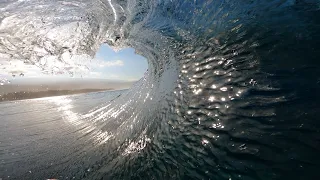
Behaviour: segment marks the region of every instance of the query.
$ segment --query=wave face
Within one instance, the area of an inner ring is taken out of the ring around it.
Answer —
[[[320,167],[320,144],[319,97],[320,87],[319,57],[320,3],[316,0],[259,0],[255,1],[241,0],[199,0],[195,1],[157,0],[80,0],[76,1],[26,0],[1,0],[0,5],[0,55],[2,65],[13,59],[41,67],[45,73],[73,72],[77,69],[84,69],[90,64],[89,59],[102,43],[107,43],[115,49],[131,47],[148,59],[149,67],[147,75],[128,91],[117,98],[97,106],[82,116],[82,120],[94,128],[87,135],[98,141],[88,141],[85,146],[91,147],[93,143],[97,145],[87,151],[102,152],[94,165],[90,165],[92,171],[78,171],[76,178],[83,179],[243,179],[319,179],[320,175],[316,172]],[[43,174],[58,171],[57,169],[44,169],[39,167],[37,171]],[[72,168],[57,173],[71,174]]]

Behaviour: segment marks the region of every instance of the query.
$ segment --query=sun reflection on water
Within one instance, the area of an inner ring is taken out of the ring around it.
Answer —
[[[106,142],[114,135],[106,131],[101,130],[95,123],[87,119],[90,116],[77,113],[73,110],[74,107],[72,99],[68,96],[61,96],[57,97],[52,97],[44,99],[58,106],[57,111],[62,114],[63,119],[67,120],[67,122],[78,128],[80,132],[84,135],[90,135],[89,139],[93,140],[94,144],[96,145],[100,145]]]

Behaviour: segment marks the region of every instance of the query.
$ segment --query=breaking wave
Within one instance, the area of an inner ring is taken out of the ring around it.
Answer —
[[[319,101],[319,57],[320,3],[316,0],[233,0],[180,0],[62,0],[1,0],[0,5],[0,62],[3,66],[13,61],[20,61],[26,66],[37,66],[46,74],[67,73],[72,74],[90,70],[91,59],[101,44],[106,43],[116,50],[127,47],[134,47],[136,52],[148,58],[149,68],[145,77],[135,84],[131,89],[115,99],[100,105],[83,115],[81,121],[88,128],[83,131],[94,140],[88,141],[86,146],[96,145],[90,150],[103,152],[90,171],[77,172],[76,179],[249,179],[316,179],[320,177],[317,171],[320,167],[319,144],[320,140]],[[55,169],[38,168],[37,172],[54,172]],[[67,175],[71,170],[60,172]]]

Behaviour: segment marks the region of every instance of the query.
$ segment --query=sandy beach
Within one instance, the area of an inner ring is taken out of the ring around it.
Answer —
[[[121,81],[116,81],[96,79],[82,80],[83,79],[63,80],[46,80],[48,81],[31,79],[32,80],[20,81],[14,81],[11,83],[0,86],[0,101],[6,101],[26,99],[55,96],[76,94],[101,91],[125,89],[130,88],[133,82]]]

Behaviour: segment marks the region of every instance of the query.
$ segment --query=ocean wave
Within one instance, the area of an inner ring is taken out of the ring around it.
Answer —
[[[94,179],[108,178],[121,179],[310,179],[320,178],[316,171],[319,167],[319,121],[316,121],[319,110],[319,57],[319,2],[315,0],[288,0],[254,1],[236,0],[197,1],[155,0],[150,1],[136,0],[80,0],[76,1],[26,0],[8,0],[0,2],[0,58],[2,63],[17,60],[40,67],[46,73],[72,72],[90,68],[90,59],[102,43],[107,43],[116,50],[126,47],[134,47],[136,52],[148,58],[149,68],[145,77],[129,90],[114,100],[96,107],[82,117],[94,131],[91,135],[100,140],[98,144],[107,144],[109,154],[99,159],[96,167],[81,178]]]

